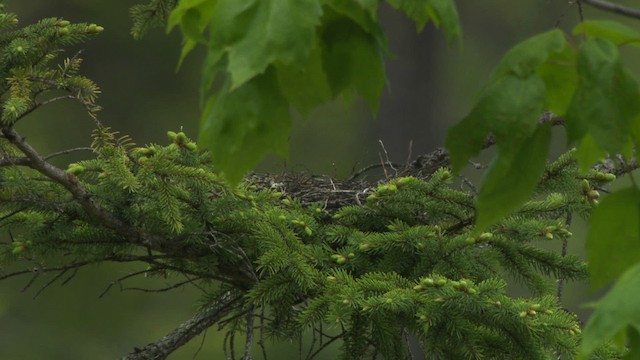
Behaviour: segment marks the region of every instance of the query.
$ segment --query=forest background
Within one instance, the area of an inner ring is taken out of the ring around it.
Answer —
[[[569,29],[577,22],[578,10],[564,1],[522,0],[516,3],[504,0],[487,0],[460,3],[459,8],[463,32],[463,45],[447,45],[445,38],[429,26],[420,35],[404,15],[384,6],[380,14],[394,56],[386,62],[389,84],[382,97],[380,108],[375,120],[362,102],[349,109],[340,100],[313,112],[311,121],[296,119],[290,141],[290,156],[286,163],[275,157],[266,159],[257,171],[298,171],[344,177],[363,165],[379,161],[380,139],[392,160],[402,162],[407,157],[410,143],[414,157],[443,145],[447,128],[464,116],[470,109],[474,98],[501,57],[514,44],[554,26]],[[8,1],[8,10],[19,14],[23,25],[44,17],[62,17],[73,22],[94,22],[106,28],[100,37],[77,48],[84,50],[83,74],[96,81],[103,91],[99,101],[102,107],[101,118],[106,125],[130,135],[139,144],[166,143],[166,130],[183,128],[188,135],[196,137],[199,117],[198,92],[201,55],[187,58],[180,71],[175,72],[180,46],[180,37],[177,31],[167,36],[159,28],[140,41],[132,40],[128,10],[137,1],[93,2],[78,0]],[[68,359],[72,350],[74,358],[113,359],[129,351],[132,344],[143,344],[162,336],[194,312],[193,297],[189,289],[157,294],[113,290],[103,297],[98,297],[110,282],[126,273],[127,268],[99,265],[80,273],[76,279],[65,287],[53,286],[34,299],[36,289],[20,293],[26,279],[19,278],[0,282],[0,359]],[[52,105],[23,124],[21,130],[35,147],[46,153],[77,146],[88,146],[93,123],[81,120],[86,114],[78,104],[60,102]],[[585,320],[589,313],[579,306],[598,295],[589,294],[586,283],[569,283],[562,302]],[[222,356],[222,336],[210,329],[197,358],[217,358]],[[584,223],[575,221],[572,231],[574,235],[569,252],[583,256],[585,234]],[[191,359],[201,345],[200,337],[174,354],[171,359]],[[293,348],[288,344],[275,344],[272,353],[283,356]],[[639,58],[640,48],[622,48],[624,56]],[[626,63],[636,76],[640,75],[640,64]],[[585,7],[584,16],[589,19],[597,10]],[[633,21],[617,17],[618,21],[634,25]],[[562,144],[561,135],[556,133],[560,150]],[[322,358],[331,359],[332,353],[327,351]],[[607,14],[599,12],[597,18],[608,18]],[[492,154],[490,150],[484,155],[487,162]],[[632,0],[617,2],[632,5]]]

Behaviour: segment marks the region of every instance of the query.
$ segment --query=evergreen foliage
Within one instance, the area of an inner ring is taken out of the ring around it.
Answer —
[[[476,193],[456,189],[452,173],[446,167],[420,177],[404,176],[386,179],[371,190],[362,190],[350,205],[331,210],[322,203],[309,203],[291,194],[243,182],[237,187],[228,186],[209,156],[182,132],[168,132],[170,144],[136,147],[129,138],[101,125],[96,119],[98,86],[78,73],[81,59],[75,56],[57,67],[52,64],[61,46],[81,41],[103,30],[95,24],[72,24],[62,19],[48,19],[17,29],[14,14],[0,13],[0,86],[4,92],[0,144],[0,229],[11,236],[11,243],[0,245],[0,263],[4,268],[30,264],[27,270],[3,274],[0,279],[22,274],[54,274],[44,287],[73,275],[84,266],[101,262],[143,262],[146,269],[118,280],[137,275],[183,278],[202,291],[202,308],[218,311],[214,321],[228,328],[227,346],[232,347],[235,334],[246,334],[248,360],[255,328],[263,335],[282,340],[313,336],[307,358],[311,359],[327,345],[340,339],[342,359],[410,358],[409,338],[431,359],[545,359],[572,358],[579,351],[580,320],[560,306],[553,281],[583,279],[587,274],[585,263],[574,256],[543,249],[537,243],[569,240],[568,219],[571,213],[586,216],[599,197],[597,190],[616,177],[594,170],[581,176],[573,151],[547,164],[532,198],[517,211],[478,234],[472,226],[476,217]],[[68,165],[66,171],[53,166],[21,137],[13,126],[33,110],[56,99],[45,95],[60,89],[84,105],[96,123],[91,147],[93,158]],[[157,16],[164,17],[171,1],[153,1],[150,5],[134,8],[135,34],[142,34]],[[531,297],[512,297],[505,290],[508,275],[530,288]],[[621,355],[605,346],[592,354],[593,359],[615,359]]]

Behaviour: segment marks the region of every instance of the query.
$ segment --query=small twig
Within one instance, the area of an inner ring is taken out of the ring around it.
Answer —
[[[253,343],[254,328],[253,327],[254,320],[253,311],[253,307],[254,306],[250,305],[246,313],[246,331],[245,350],[243,355],[242,360],[252,360],[251,354]]]
[[[602,10],[614,13],[620,15],[632,18],[640,19],[640,9],[633,8],[613,3],[603,0],[580,0],[577,4],[583,3]]]
[[[563,295],[564,281],[564,277],[560,276],[557,281],[558,286],[557,287],[557,298],[559,303],[560,303]],[[563,258],[567,256],[567,252],[568,242],[567,237],[563,236],[562,238],[562,242],[561,257],[564,257]],[[572,222],[572,216],[571,212],[568,212],[566,217],[565,224],[568,226],[570,226]]]
[[[264,311],[265,313],[264,307],[261,308],[260,325],[260,338],[258,341],[258,343],[260,347],[262,352],[263,360],[267,360],[267,355],[264,338],[264,322],[265,318]]]
[[[380,161],[380,165],[382,168],[384,173],[385,179],[389,179],[389,176],[386,169],[384,160],[383,159],[381,154],[379,153],[378,153]]]
[[[196,359],[196,358],[203,348],[208,330],[207,328],[203,333],[202,339],[198,347],[198,348],[192,357],[192,359]]]
[[[63,270],[57,274],[49,281],[43,285],[41,287],[35,294],[32,299],[36,299],[40,294],[54,283],[59,279],[66,274],[66,272],[70,270],[70,268],[68,268]]]
[[[351,181],[362,175],[364,173],[377,168],[385,168],[385,164],[382,160],[382,158],[380,163],[374,163],[362,168],[347,178],[346,181]],[[403,166],[401,164],[393,163],[388,164],[390,165],[399,167]]]
[[[81,151],[89,151],[93,152],[95,150],[90,147],[76,147],[78,148],[74,148],[61,151],[53,153],[43,157],[44,160],[48,160],[55,157]]]
[[[76,97],[71,95],[62,95],[64,96],[60,96],[56,97],[43,101],[35,103],[34,105],[23,113],[18,116],[15,120],[14,123],[16,123],[20,120],[41,107],[60,100],[72,99],[76,99]]]
[[[408,153],[407,158],[405,162],[405,167],[411,166],[410,165],[410,164],[412,156],[412,151],[413,141],[414,140],[410,139],[408,147]]]
[[[26,292],[33,284],[37,278],[42,274],[37,272],[36,272],[27,283],[21,290],[22,292]]]
[[[73,268],[71,275],[61,282],[60,286],[64,286],[70,282],[78,273],[80,269],[79,268],[75,268],[74,270]]]
[[[394,170],[396,177],[398,172],[397,170],[393,165],[389,158],[388,153],[382,141],[383,140],[379,140],[380,145],[385,155],[386,162],[387,166],[388,164],[392,170]]]
[[[577,4],[579,17],[581,23],[584,22],[584,15],[583,11],[582,4],[581,0],[576,0],[575,3]]]
[[[120,290],[125,291],[138,291],[142,292],[153,293],[166,292],[183,286],[192,282],[191,278],[188,280],[182,281],[166,287],[157,289],[151,289],[135,287],[124,287]]]
[[[334,337],[329,337],[327,336],[329,339],[330,340],[320,346],[315,352],[308,357],[308,360],[312,360],[314,358],[323,350],[335,341],[341,338],[345,334],[343,333],[340,334]]]

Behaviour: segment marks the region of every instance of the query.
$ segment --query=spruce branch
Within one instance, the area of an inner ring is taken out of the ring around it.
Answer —
[[[4,136],[22,152],[30,162],[29,166],[64,187],[82,207],[90,217],[104,226],[114,231],[134,244],[158,244],[163,242],[161,238],[143,232],[131,226],[107,211],[97,204],[93,198],[90,192],[83,187],[74,176],[55,166],[45,160],[14,128],[5,126],[1,128]]]

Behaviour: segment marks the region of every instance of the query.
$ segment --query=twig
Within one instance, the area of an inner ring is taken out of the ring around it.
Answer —
[[[329,337],[329,341],[326,341],[328,342],[322,344],[315,352],[308,357],[308,360],[312,360],[314,358],[323,350],[335,341],[343,337],[344,333],[342,333],[334,337]]]
[[[260,325],[260,338],[258,341],[258,343],[261,349],[263,357],[263,360],[267,360],[267,355],[264,338],[264,318],[265,320],[264,311],[265,313],[264,307],[261,308]]]
[[[388,164],[393,171],[394,169],[394,171],[397,177],[398,170],[393,166],[393,164],[389,158],[388,153],[382,141],[383,140],[379,140],[380,145],[385,155],[386,162],[387,166]],[[385,174],[386,176],[386,171]]]
[[[117,279],[112,281],[98,297],[99,298],[100,298],[104,297],[115,284],[119,284],[123,281],[132,277],[133,277],[144,274],[148,272],[154,271],[156,269],[147,269],[135,272],[123,276]]]
[[[74,148],[61,151],[53,153],[43,157],[44,160],[48,160],[54,157],[55,157],[81,151],[89,151],[93,152],[95,150],[90,147],[76,147],[78,148]]]
[[[581,0],[576,0],[575,3],[577,4],[579,17],[581,23],[584,22],[584,15],[583,11],[582,4]]]
[[[191,279],[187,279],[189,280],[182,281],[165,287],[156,289],[152,289],[136,287],[124,287],[120,290],[125,291],[138,291],[142,292],[153,293],[166,292],[183,286],[192,282],[194,281]],[[198,281],[198,278],[194,279]]]
[[[70,270],[70,268],[68,268],[63,270],[57,274],[49,281],[43,285],[41,287],[35,294],[33,297],[33,299],[37,298],[40,294],[54,283],[59,279],[66,274],[66,272]],[[79,268],[75,268],[76,270]]]
[[[254,328],[253,329],[254,318],[253,311],[253,307],[254,306],[250,305],[246,313],[246,331],[245,350],[243,355],[242,360],[252,360],[251,354],[253,342]]]
[[[203,349],[208,329],[205,329],[203,333],[202,339],[197,349],[192,358],[193,359],[195,359],[202,349]]]
[[[60,96],[56,97],[40,102],[35,103],[34,105],[23,113],[18,116],[13,123],[17,122],[31,113],[41,107],[60,100],[71,99],[76,99],[76,97],[71,95],[62,95],[64,96]]]
[[[558,286],[557,287],[557,298],[559,303],[560,303],[563,295],[564,283],[564,277],[560,276],[557,281]],[[563,258],[567,256],[567,252],[568,242],[567,237],[563,236],[562,238],[562,242],[561,257],[564,257]],[[566,216],[565,224],[570,227],[572,220],[572,215],[570,211]]]
[[[640,9],[633,8],[613,3],[603,0],[579,0],[583,3],[602,10],[618,14],[624,16],[632,18],[640,19]]]
[[[410,139],[408,147],[408,153],[407,158],[405,162],[405,167],[407,167],[411,164],[410,163],[412,157],[412,153],[413,141],[414,140]]]

